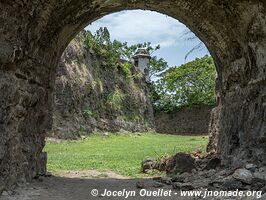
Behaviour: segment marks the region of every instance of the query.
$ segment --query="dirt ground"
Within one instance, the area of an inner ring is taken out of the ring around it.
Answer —
[[[125,199],[125,197],[104,197],[100,194],[103,194],[105,189],[112,191],[123,191],[124,189],[127,191],[136,191],[136,196],[127,199],[160,199],[166,199],[164,198],[158,198],[154,197],[150,198],[144,197],[136,197],[140,189],[137,188],[137,183],[140,181],[141,184],[145,185],[145,189],[150,190],[159,190],[153,187],[154,180],[148,179],[143,179],[142,181],[135,179],[130,179],[114,173],[112,172],[105,172],[103,173],[92,170],[90,171],[63,171],[59,173],[55,173],[50,177],[42,177],[25,186],[18,188],[12,192],[4,192],[0,199],[3,200],[76,200],[119,199]],[[99,194],[95,196],[91,195],[91,191],[97,189]],[[169,190],[171,189],[170,185],[167,189],[165,185],[163,190]]]
[[[178,191],[173,190],[172,186],[164,185],[156,185],[154,180],[150,179],[130,179],[111,172],[101,173],[93,170],[91,171],[65,171],[53,174],[51,177],[42,177],[33,181],[32,183],[22,186],[11,192],[4,192],[0,199],[3,200],[93,200],[102,199],[100,200],[109,199],[113,200],[126,199],[143,200],[156,199],[160,200],[176,199],[180,200],[187,199],[204,199],[197,197],[181,197],[180,193],[174,194]],[[111,197],[107,196],[103,196],[105,189],[109,191],[133,191],[131,197],[126,198],[126,194],[121,197],[113,196]],[[151,197],[139,195],[141,190],[136,186],[138,185],[143,186],[145,191],[165,192],[165,196],[161,195],[158,197],[153,196]],[[221,200],[225,198],[217,198]]]

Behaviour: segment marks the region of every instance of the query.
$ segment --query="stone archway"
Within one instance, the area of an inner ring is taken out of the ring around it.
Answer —
[[[18,0],[14,1],[2,0],[0,6],[0,94],[0,191],[26,179],[31,180],[38,172],[40,154],[44,146],[45,133],[51,126],[53,84],[56,64],[63,51],[72,38],[89,23],[100,17],[113,12],[128,9],[147,9],[157,11],[172,16],[185,24],[205,42],[215,60],[218,73],[216,89],[218,106],[213,114],[210,132],[211,138],[209,149],[216,148],[219,154],[230,161],[236,162],[242,159],[249,159],[262,164],[266,164],[266,10],[266,5],[265,1],[255,0],[246,1],[240,0],[231,1],[223,0],[165,0],[161,1],[157,0],[142,1],[138,0],[74,0],[62,1]]]

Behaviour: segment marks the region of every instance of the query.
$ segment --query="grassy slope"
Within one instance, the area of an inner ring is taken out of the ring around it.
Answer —
[[[111,135],[107,137],[105,136],[94,135],[83,140],[73,141],[66,141],[59,143],[47,142],[45,149],[48,153],[48,170],[52,171],[65,170],[85,170],[96,169],[100,171],[110,170],[123,175],[136,177],[139,176],[140,162],[146,158],[158,158],[166,154],[171,155],[177,152],[190,152],[198,147],[205,148],[208,140],[208,137],[196,136],[179,136],[156,134],[150,134],[134,135]]]

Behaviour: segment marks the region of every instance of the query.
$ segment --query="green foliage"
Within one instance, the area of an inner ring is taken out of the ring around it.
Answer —
[[[89,118],[94,116],[94,114],[91,110],[90,108],[85,108],[87,109],[82,110],[82,113],[85,118]]]
[[[111,41],[110,37],[110,33],[106,27],[102,27],[96,31],[95,35],[88,31],[87,31],[85,40],[85,44],[87,48],[91,49],[99,56],[104,59],[108,66],[115,67],[120,67],[127,78],[131,77],[131,68],[132,66],[131,61],[133,56],[138,48],[144,48],[151,54],[160,49],[160,45],[152,46],[150,42],[146,42],[132,45],[129,45],[125,42],[123,43],[117,40]],[[153,76],[167,68],[167,63],[163,58],[158,59],[156,56],[152,56],[150,63],[150,70],[149,72],[150,76]],[[120,62],[121,59],[126,60],[127,63]]]
[[[156,51],[160,49],[160,45],[154,46],[149,42],[143,42],[145,43],[134,44],[136,45],[127,46],[127,43],[125,43],[126,47],[126,58],[130,60],[133,56],[138,48],[143,48],[147,50],[150,55],[151,55]],[[150,78],[157,75],[159,73],[166,69],[168,66],[167,62],[162,58],[159,58],[155,56],[151,56],[149,70],[149,76]]]
[[[45,151],[48,152],[48,170],[53,172],[63,170],[96,170],[104,172],[105,171],[112,171],[122,175],[134,177],[140,177],[144,175],[140,173],[140,165],[143,160],[147,158],[158,158],[164,155],[173,155],[178,152],[191,152],[196,148],[200,147],[203,151],[205,149],[208,141],[208,137],[196,136],[178,136],[162,134],[148,133],[138,134],[116,135],[112,133],[108,136],[93,135],[83,140],[71,141],[65,141],[60,143],[54,142],[46,142]]]
[[[167,63],[164,59],[153,56],[150,61],[149,76],[152,77],[157,76],[159,80],[150,84],[150,88],[153,104],[155,110],[161,110],[170,111],[182,106],[214,105],[215,103],[214,90],[216,73],[214,63],[211,57],[209,56],[190,62],[179,67],[169,68]],[[126,78],[134,78],[131,69],[132,66],[131,61],[133,56],[138,48],[144,48],[151,54],[161,48],[160,45],[152,46],[150,42],[140,43],[142,44],[129,45],[116,40],[112,41],[111,42],[109,30],[105,27],[100,29],[93,35],[89,32],[87,32],[85,42],[86,46],[91,49],[103,59],[107,66],[121,69]],[[107,101],[111,106],[112,108],[121,109],[121,103],[125,96],[121,95],[119,91],[113,92],[115,93],[108,96]],[[125,60],[121,63],[121,59]]]
[[[118,47],[116,42],[111,42],[110,35],[110,34],[107,28],[106,27],[102,27],[98,30],[97,30],[95,35],[93,35],[90,31],[86,32],[85,44],[87,47],[87,48],[91,49],[99,56],[105,60],[109,66],[116,66],[119,61],[119,54]]]
[[[120,89],[116,89],[116,90],[107,96],[107,104],[112,108],[117,110],[121,110],[122,106],[123,106],[123,102],[127,95],[120,90]]]
[[[126,62],[125,62],[121,64],[121,67],[122,71],[127,78],[131,78],[132,76],[131,68],[132,66],[130,63]]]
[[[151,78],[152,77],[163,71],[168,68],[168,64],[163,58],[159,58],[159,59],[155,56],[153,56],[150,61],[149,77]]]
[[[215,105],[215,83],[216,73],[215,66],[213,60],[209,55],[204,57],[193,61],[180,66],[180,67],[171,68],[164,72],[160,75],[160,79],[151,87],[152,95],[154,106],[156,110],[161,110],[170,111],[175,109],[181,106],[190,106]]]

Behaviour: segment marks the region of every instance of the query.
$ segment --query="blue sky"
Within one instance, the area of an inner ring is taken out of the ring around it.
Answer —
[[[162,48],[153,54],[164,59],[168,62],[169,66],[178,66],[185,63],[185,54],[200,42],[200,39],[190,40],[185,39],[191,37],[193,33],[184,36],[185,33],[189,31],[189,30],[185,25],[174,19],[168,16],[155,12],[151,11],[135,10],[129,11],[124,11],[108,15],[94,22],[85,29],[92,31],[93,33],[101,27],[107,27],[110,33],[112,39],[116,39],[122,42],[128,42],[129,44],[133,44],[145,42],[150,42],[155,45],[160,44]],[[209,54],[207,48],[202,48],[201,50],[197,50],[190,54],[186,61],[187,62],[193,60],[197,57],[199,58],[205,56],[203,55]]]

